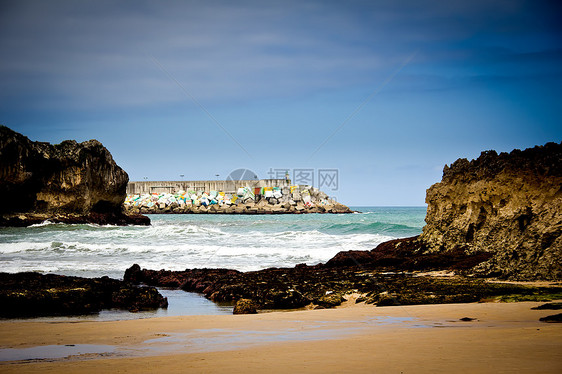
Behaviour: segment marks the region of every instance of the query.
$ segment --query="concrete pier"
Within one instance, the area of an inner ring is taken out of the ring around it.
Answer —
[[[290,181],[283,179],[263,179],[259,180],[241,180],[237,181],[227,180],[213,180],[191,181],[133,181],[128,183],[126,193],[131,194],[169,193],[175,193],[179,191],[194,191],[198,193],[214,191],[221,191],[227,193],[235,193],[241,187],[249,187],[253,189],[255,187],[279,187],[281,188],[290,186]]]

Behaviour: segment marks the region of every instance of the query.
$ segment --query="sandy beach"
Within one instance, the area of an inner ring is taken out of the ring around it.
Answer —
[[[558,313],[552,310],[530,310],[541,303],[521,302],[378,307],[362,304],[327,310],[264,313],[256,315],[192,316],[104,322],[0,322],[1,373],[51,372],[56,373],[145,372],[179,372],[212,373],[219,372],[270,373],[304,372],[309,373],[344,372],[364,373],[383,372],[408,373],[439,373],[443,372],[498,373],[504,372],[559,373],[562,369],[562,325],[539,322],[539,318]],[[43,346],[43,352],[55,352],[51,358],[25,360],[25,354],[37,349]],[[6,361],[10,356],[19,355],[20,361]],[[475,318],[471,321],[460,321],[463,317]],[[85,354],[75,354],[78,349],[83,349]]]

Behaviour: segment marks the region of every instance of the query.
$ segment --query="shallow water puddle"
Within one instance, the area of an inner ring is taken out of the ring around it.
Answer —
[[[51,345],[17,349],[0,349],[0,361],[16,361],[29,360],[98,358],[102,356],[146,356],[162,354],[215,352],[242,349],[262,344],[293,341],[298,342],[336,339],[369,331],[374,334],[381,328],[404,328],[441,327],[439,322],[435,323],[425,323],[413,317],[377,316],[354,320],[339,320],[289,321],[290,325],[285,328],[277,329],[260,328],[259,324],[250,330],[244,329],[216,328],[191,330],[187,332],[164,332],[157,334],[139,344],[130,346],[94,345],[87,344],[65,345]]]
[[[47,359],[61,359],[71,356],[75,356],[91,354],[107,354],[114,353],[116,349],[114,346],[108,345],[77,344],[75,345],[49,345],[24,348],[10,348],[0,349],[0,361],[40,360]]]
[[[188,333],[171,333],[161,337],[147,340],[144,342],[146,349],[151,352],[156,353],[179,351],[193,353],[220,351],[239,349],[266,343],[294,341],[308,341],[333,339],[354,333],[360,331],[360,327],[347,327],[349,328],[331,329],[301,329],[293,328],[282,330],[269,331],[251,330],[239,330],[217,329],[198,330]]]
[[[246,348],[251,346],[268,343],[295,341],[310,341],[336,339],[365,331],[365,326],[382,327],[394,326],[413,327],[406,324],[415,321],[414,317],[370,317],[363,320],[315,321],[295,327],[290,327],[279,330],[240,330],[215,328],[211,329],[200,329],[185,333],[168,333],[143,342],[144,347],[149,351],[155,353],[160,353],[178,351],[193,353],[230,350]]]

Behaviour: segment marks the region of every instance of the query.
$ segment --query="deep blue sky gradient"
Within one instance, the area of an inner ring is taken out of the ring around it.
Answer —
[[[506,151],[562,140],[562,14],[560,2],[550,1],[287,1],[279,2],[257,1],[0,1],[0,123],[37,140],[57,143],[66,139],[100,139],[133,180],[178,180],[181,173],[188,179],[223,178],[236,168],[248,168],[265,178],[271,168],[339,169],[339,189],[329,193],[348,205],[423,205],[427,187],[440,180],[443,166],[461,157],[473,159],[484,150]]]

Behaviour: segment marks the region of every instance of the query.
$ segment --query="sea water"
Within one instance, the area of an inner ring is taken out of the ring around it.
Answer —
[[[152,226],[111,226],[52,224],[48,222],[24,228],[0,228],[0,271],[5,272],[33,271],[87,277],[107,276],[122,279],[125,269],[136,263],[143,268],[154,269],[183,270],[187,268],[229,268],[243,271],[264,269],[270,267],[289,267],[303,263],[311,265],[327,261],[340,251],[349,250],[370,250],[382,242],[396,238],[418,235],[423,227],[426,207],[352,207],[361,213],[347,214],[265,215],[215,215],[211,214],[171,215],[149,215]]]
[[[420,234],[424,223],[426,207],[351,207],[360,213],[346,214],[262,215],[233,215],[201,214],[179,215],[149,215],[152,226],[111,226],[55,224],[47,222],[24,228],[0,228],[0,271],[13,273],[27,271],[86,277],[96,277],[107,276],[121,280],[126,269],[137,262],[142,268],[154,269],[181,270],[196,268],[229,268],[243,271],[256,270],[272,267],[290,267],[302,263],[313,265],[327,261],[339,252],[346,250],[369,250],[387,240]],[[162,290],[171,299],[169,311],[160,311],[158,315],[171,315],[186,314],[187,304],[195,306],[188,314],[213,314],[227,312],[204,299],[195,295],[182,297],[176,291]],[[184,304],[181,310],[175,307]],[[119,318],[135,318],[123,316]]]

